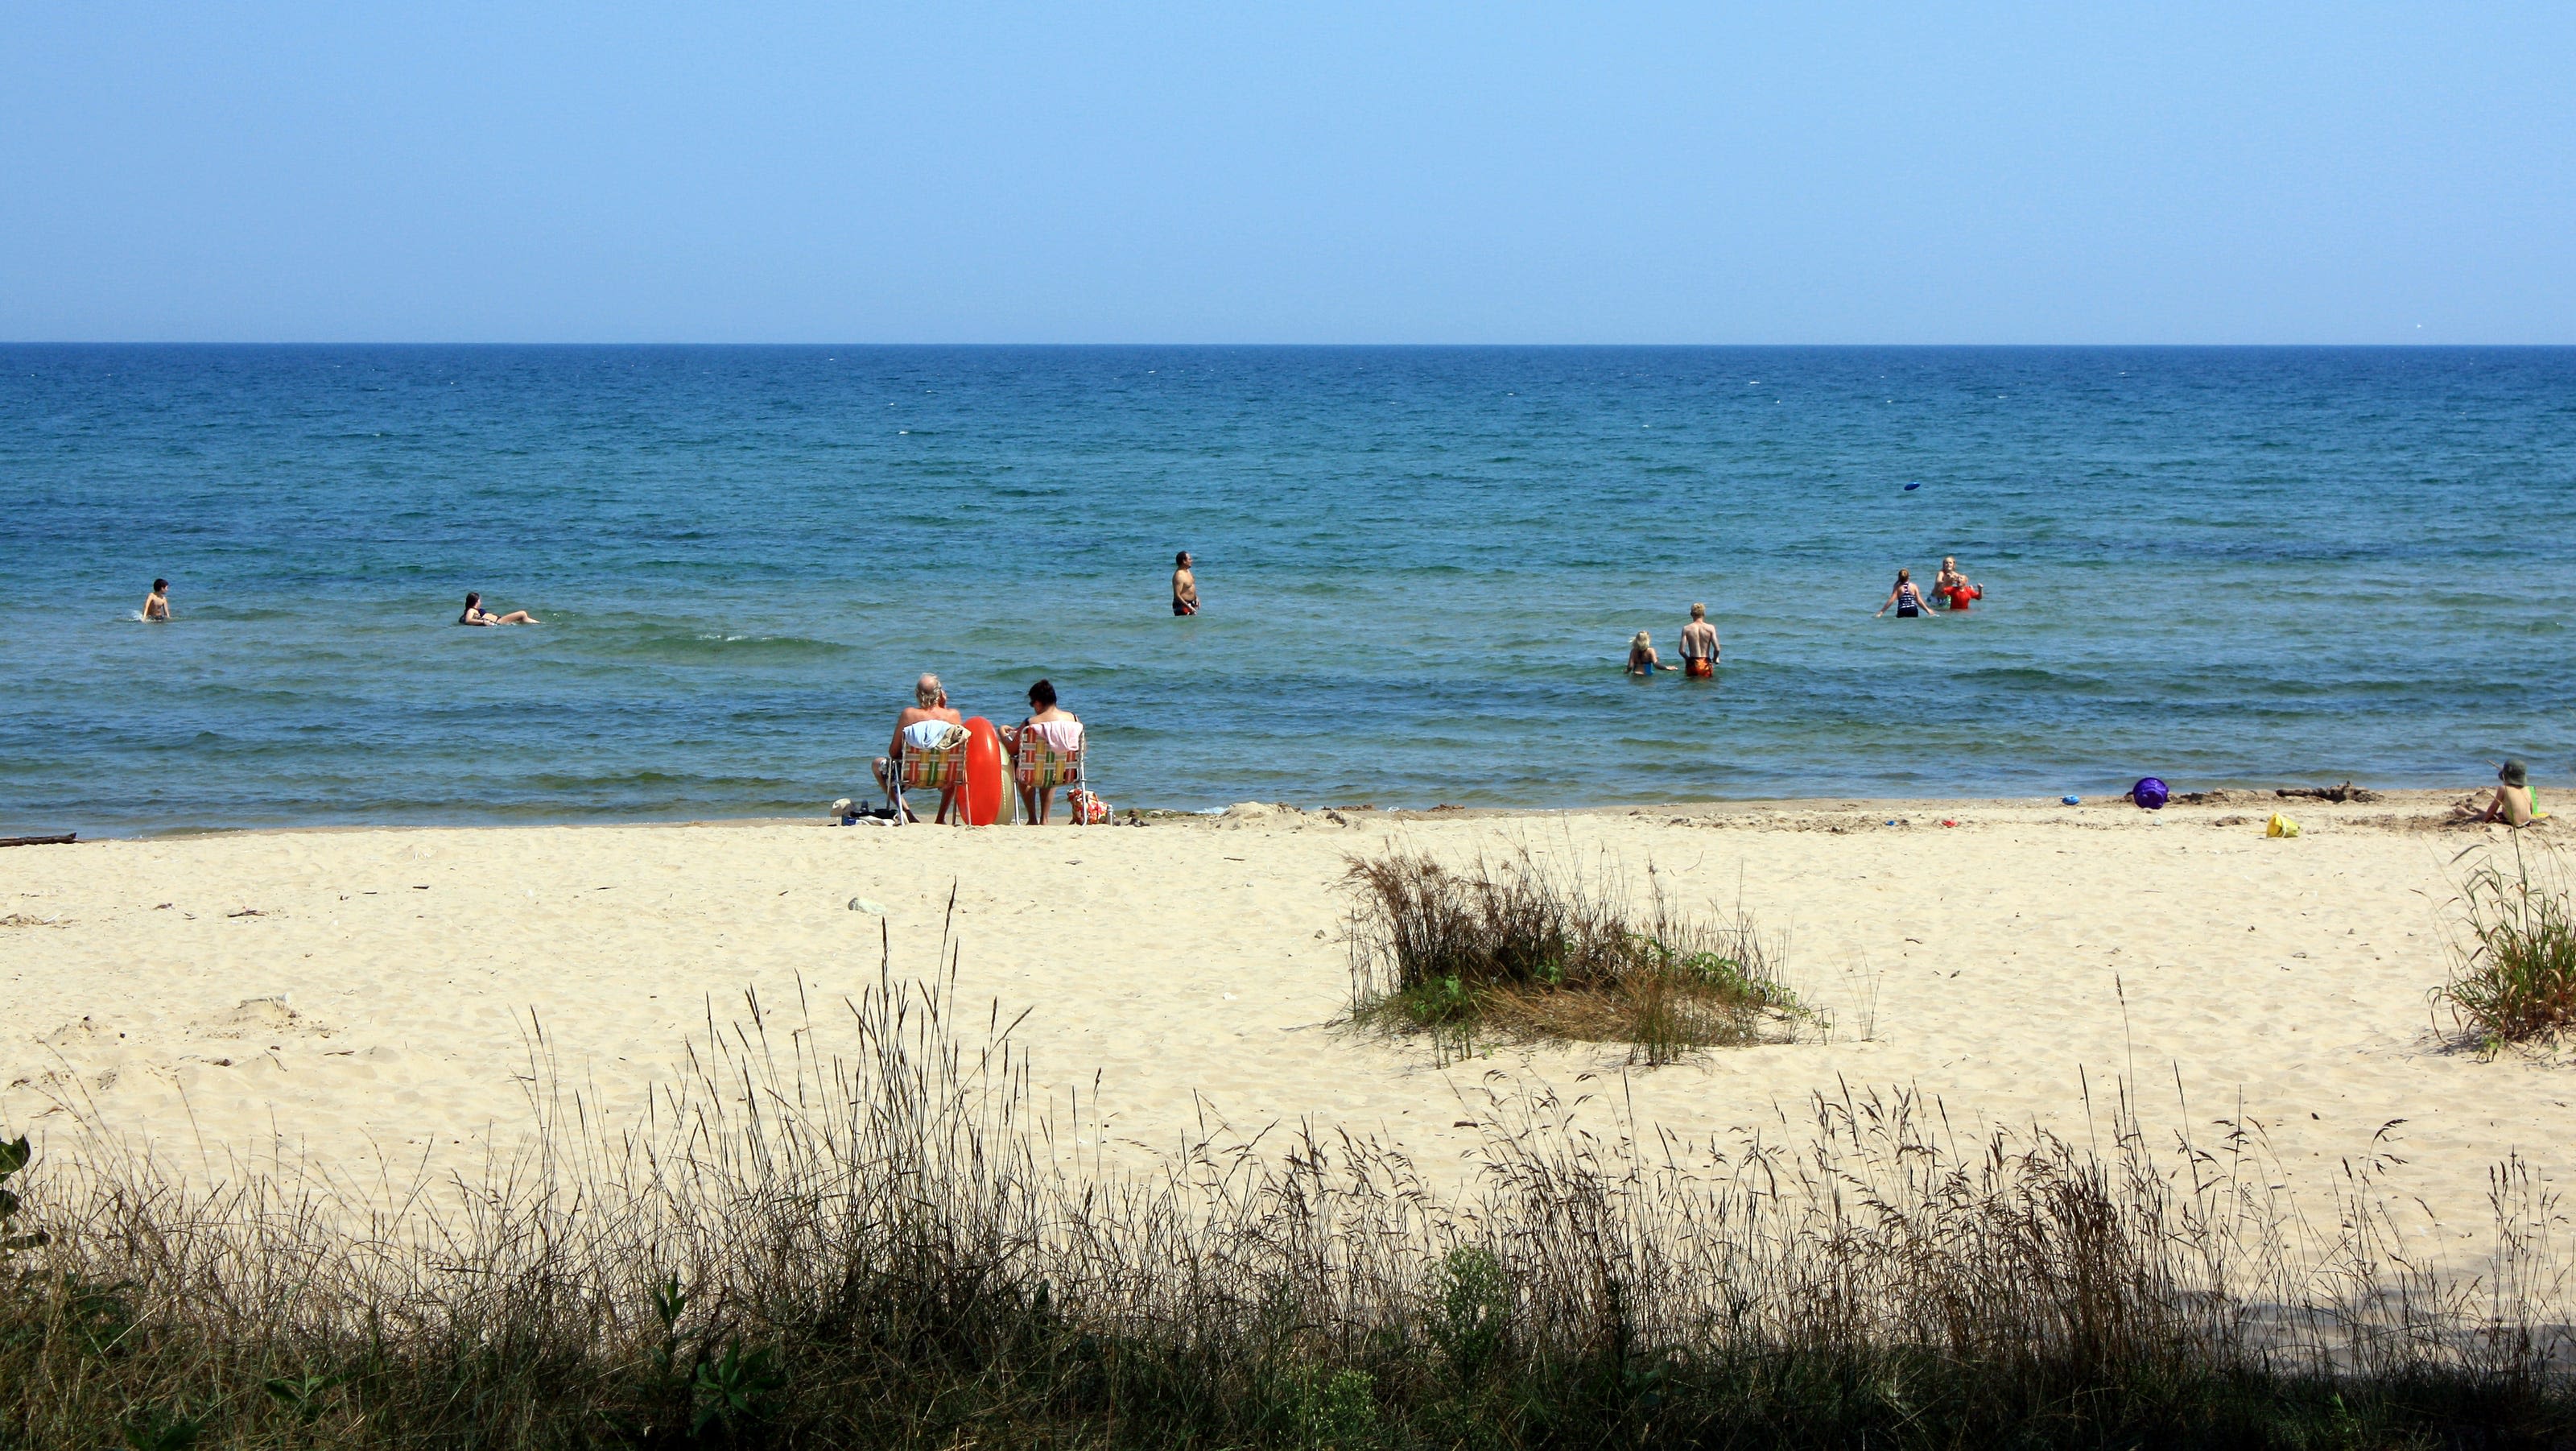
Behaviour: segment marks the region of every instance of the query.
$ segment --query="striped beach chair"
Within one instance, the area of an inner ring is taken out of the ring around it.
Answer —
[[[889,760],[885,783],[897,826],[911,821],[904,796],[906,790],[931,790],[945,793],[963,788],[966,777],[966,754],[971,735],[963,726],[952,726],[933,743],[925,745],[907,736],[897,755]],[[948,824],[965,825],[965,814],[962,801]]]
[[[1020,733],[1012,767],[1013,786],[1029,800],[1039,800],[1060,787],[1087,791],[1087,737],[1077,722],[1058,722],[1024,728]],[[1050,730],[1049,725],[1072,725],[1072,730]],[[1080,812],[1072,813],[1073,822],[1080,825]]]

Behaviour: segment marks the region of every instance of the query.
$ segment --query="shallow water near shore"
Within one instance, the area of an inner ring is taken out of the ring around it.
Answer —
[[[2300,779],[2469,786],[2518,753],[2546,784],[2576,771],[2576,631],[2576,350],[2094,349],[268,348],[0,347],[0,555],[16,604],[0,631],[0,829],[118,832],[290,823],[556,821],[805,813],[860,787],[916,672],[938,670],[966,711],[1016,721],[1027,681],[1046,674],[1093,727],[1100,784],[1116,804],[1200,807],[1238,799],[1534,806],[1693,798],[2113,793],[2146,772],[2189,786]],[[1718,682],[1622,678],[1625,638],[1647,628],[1668,656],[1691,601],[1708,601],[1726,646]],[[1966,618],[1871,620],[1900,563],[1924,580],[1948,552],[1991,592]],[[1176,548],[1198,556],[1206,614],[1173,620],[1163,583]],[[465,589],[547,623],[491,632],[452,626]],[[177,623],[148,629],[131,618],[154,574],[171,578]]]

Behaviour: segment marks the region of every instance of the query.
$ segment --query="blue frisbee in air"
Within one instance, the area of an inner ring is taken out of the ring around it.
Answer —
[[[1921,488],[1920,481],[1907,482],[1903,487],[1905,491],[1911,491]]]

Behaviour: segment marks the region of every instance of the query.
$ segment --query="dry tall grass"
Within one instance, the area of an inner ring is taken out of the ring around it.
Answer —
[[[1472,1055],[1477,1035],[1624,1042],[1633,1046],[1632,1061],[1666,1064],[1700,1048],[1780,1037],[1797,1001],[1777,976],[1771,945],[1744,913],[1725,925],[1683,918],[1655,891],[1642,911],[1631,905],[1616,876],[1519,850],[1499,860],[1481,857],[1461,868],[1400,848],[1373,859],[1352,859],[1346,878],[1354,903],[1345,936],[1351,952],[1354,1018],[1397,1031],[1426,1033],[1442,1061]]]
[[[2046,1135],[1953,1142],[1936,1108],[1904,1095],[1819,1100],[1796,1131],[1725,1148],[1593,1133],[1574,1103],[1493,1088],[1474,1187],[1443,1193],[1384,1144],[1312,1129],[1278,1152],[1203,1143],[1141,1178],[1081,1159],[1082,1126],[1038,1113],[1008,1026],[953,999],[954,975],[908,987],[887,960],[873,989],[831,1012],[758,1004],[693,1046],[690,1071],[636,1125],[603,1124],[577,1093],[541,1088],[535,1150],[397,1205],[273,1171],[197,1185],[94,1141],[20,1172],[22,1243],[0,1268],[0,1446],[1144,1446],[1481,1447],[2435,1444],[2476,1428],[2482,1445],[2545,1444],[2576,1429],[2563,1363],[2565,1283],[2543,1203],[2518,1165],[2498,1170],[2498,1258],[2479,1278],[2449,1281],[2402,1256],[2360,1185],[2318,1237],[2278,1201],[2250,1132],[2160,1150],[2117,1108],[2106,1155]]]

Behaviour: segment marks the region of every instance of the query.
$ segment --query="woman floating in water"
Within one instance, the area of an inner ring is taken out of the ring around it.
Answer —
[[[1650,677],[1656,670],[1673,670],[1679,667],[1661,664],[1658,654],[1652,645],[1649,631],[1640,631],[1632,639],[1625,668],[1627,674]]]
[[[491,626],[542,623],[525,610],[512,611],[505,615],[495,615],[483,609],[479,592],[469,592],[465,599],[465,607],[457,623],[464,626]]]
[[[1899,568],[1895,585],[1873,618],[1883,617],[1890,607],[1896,608],[1898,618],[1912,618],[1923,617],[1929,613],[1928,604],[1919,588],[1911,582],[1909,569]]]

